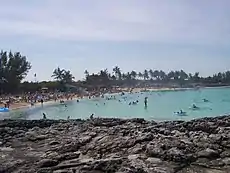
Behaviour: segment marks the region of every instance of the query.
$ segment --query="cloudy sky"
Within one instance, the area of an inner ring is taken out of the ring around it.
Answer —
[[[7,50],[18,51],[27,56],[28,60],[32,63],[32,68],[26,80],[33,80],[33,74],[37,73],[38,80],[49,80],[54,68],[59,67],[69,69],[77,79],[83,78],[85,68],[90,72],[96,72],[107,67],[110,71],[116,65],[120,66],[124,72],[133,70],[142,71],[145,69],[161,69],[167,71],[172,70],[183,69],[189,72],[194,72],[198,71],[203,75],[210,75],[213,73],[230,69],[230,0],[0,0],[1,5],[0,16],[0,49]]]

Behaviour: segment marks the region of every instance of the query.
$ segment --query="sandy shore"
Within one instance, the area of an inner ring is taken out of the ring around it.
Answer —
[[[32,107],[30,103],[26,102],[20,102],[16,103],[11,103],[10,106],[10,110],[16,110],[21,109],[28,108]],[[55,104],[59,103],[60,100],[54,101],[56,100],[48,100],[50,101],[46,101],[43,103],[44,107],[46,105]],[[73,97],[72,101],[73,100],[81,99],[78,97]],[[38,102],[33,105],[36,106],[41,105],[41,103],[40,103]],[[67,99],[63,99],[61,100],[67,101]],[[0,106],[0,107],[4,107],[4,105]]]

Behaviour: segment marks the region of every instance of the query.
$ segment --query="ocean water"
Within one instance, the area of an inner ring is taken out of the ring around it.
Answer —
[[[12,112],[8,115],[12,118],[38,119],[42,118],[44,112],[49,119],[67,119],[68,115],[72,119],[77,119],[79,118],[84,119],[88,118],[92,114],[97,117],[135,118],[144,118],[148,120],[164,121],[165,120],[188,120],[205,117],[210,117],[230,114],[230,88],[203,88],[205,89],[178,91],[157,91],[137,93],[132,94],[126,93],[123,97],[119,94],[115,94],[116,100],[107,100],[104,98],[83,99],[78,102],[75,100],[66,102],[67,107],[58,103],[46,105],[43,107],[39,106],[32,108]],[[187,113],[184,117],[173,113],[181,110]],[[148,105],[145,109],[144,102],[144,98],[148,96]],[[196,110],[191,109],[192,103],[200,108]],[[130,102],[136,101],[136,100],[140,101],[135,105],[129,105]],[[204,98],[210,101],[208,102],[203,102]]]

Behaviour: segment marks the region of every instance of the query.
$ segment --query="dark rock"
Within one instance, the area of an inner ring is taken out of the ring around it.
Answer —
[[[211,159],[215,158],[219,156],[219,153],[216,151],[212,149],[206,148],[208,149],[205,149],[201,151],[200,150],[197,154],[198,157],[202,157]]]
[[[226,165],[230,165],[230,157],[227,157],[223,159],[222,162]]]
[[[59,163],[55,160],[48,159],[44,159],[42,160],[38,163],[39,167],[43,168],[46,167],[52,167],[57,165]]]
[[[224,116],[220,117],[208,118],[199,119],[187,122],[180,121],[154,122],[149,122],[142,119],[126,119],[104,118],[96,118],[92,120],[34,120],[30,121],[24,120],[6,120],[0,121],[0,172],[25,173],[36,172],[45,173],[49,173],[53,172],[58,173],[105,173],[141,173],[139,172],[148,173],[154,172],[163,173],[191,173],[195,172],[200,173],[217,171],[219,173],[230,172],[230,142],[230,116]]]
[[[61,143],[58,141],[52,141],[48,144],[51,145],[57,145]]]
[[[54,158],[56,158],[56,160],[61,161],[74,159],[79,158],[79,157],[81,153],[79,152],[70,152],[72,153],[68,153],[60,154]]]
[[[148,155],[148,156],[153,157],[161,157],[159,156],[163,155],[163,149],[159,146],[151,144],[148,144],[146,150],[146,151]]]

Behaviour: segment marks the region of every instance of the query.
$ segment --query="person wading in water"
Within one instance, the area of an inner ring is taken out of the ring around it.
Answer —
[[[144,104],[145,104],[145,108],[147,108],[147,104],[148,100],[147,99],[149,98],[145,97]]]

